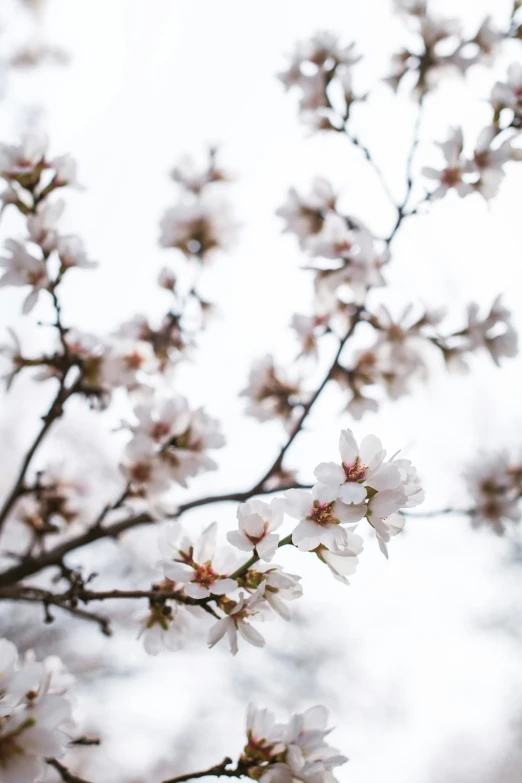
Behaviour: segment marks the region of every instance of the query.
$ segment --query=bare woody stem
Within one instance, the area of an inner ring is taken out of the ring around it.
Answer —
[[[46,761],[48,765],[56,770],[60,776],[62,780],[66,783],[90,783],[90,782],[72,773],[59,761],[55,759],[47,759]]]
[[[219,764],[202,771],[193,773],[189,773],[167,779],[162,783],[183,783],[190,780],[206,777],[223,777],[221,776],[237,778],[244,776],[246,773],[246,768],[241,767],[239,764],[234,768],[230,769],[225,768],[233,761],[227,757]]]
[[[14,504],[23,491],[26,473],[37,450],[51,428],[55,421],[61,417],[63,413],[63,406],[67,399],[75,393],[76,389],[76,384],[67,389],[65,386],[65,375],[60,381],[59,389],[47,413],[42,418],[43,423],[31,446],[26,454],[14,485],[0,510],[0,530],[5,522],[5,521]]]

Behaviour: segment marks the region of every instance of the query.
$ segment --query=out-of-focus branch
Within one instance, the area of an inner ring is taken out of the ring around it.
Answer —
[[[472,516],[474,512],[474,509],[460,509],[449,507],[431,511],[419,511],[415,510],[406,512],[402,511],[401,513],[406,516],[420,518],[433,518],[445,515],[449,515]]]
[[[163,781],[163,783],[182,783],[189,780],[206,777],[222,777],[222,776],[238,778],[244,776],[246,773],[246,769],[239,764],[235,767],[231,769],[227,769],[227,766],[233,762],[228,756],[219,764],[202,771],[193,773],[189,773],[171,778],[167,780]]]
[[[34,441],[26,454],[16,480],[0,511],[0,530],[6,520],[8,515],[19,496],[24,492],[24,483],[27,471],[37,450],[54,423],[62,416],[64,403],[75,393],[78,387],[77,382],[68,388],[65,385],[65,372],[60,380],[59,389],[47,413],[42,418],[43,423]]]
[[[92,783],[72,773],[59,761],[55,759],[47,759],[46,761],[48,765],[55,769],[60,775],[62,780],[66,783]]]

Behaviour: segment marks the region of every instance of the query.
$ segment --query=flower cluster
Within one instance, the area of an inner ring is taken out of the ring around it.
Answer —
[[[359,446],[350,430],[342,430],[340,437],[341,462],[320,463],[314,472],[317,481],[311,492],[294,487],[269,502],[253,499],[239,505],[237,513],[238,529],[227,533],[228,542],[242,552],[252,553],[251,559],[241,565],[231,549],[217,548],[217,522],[207,527],[195,542],[186,536],[179,522],[171,525],[162,544],[161,581],[156,585],[149,612],[140,618],[145,648],[155,653],[161,648],[161,640],[169,650],[179,644],[181,628],[188,618],[188,609],[215,604],[217,621],[209,630],[208,642],[211,647],[227,635],[233,655],[238,651],[238,636],[256,646],[264,646],[265,640],[252,623],[273,619],[274,613],[286,620],[292,619],[287,603],[302,596],[301,576],[288,573],[271,561],[280,547],[293,544],[300,552],[311,552],[327,566],[337,580],[346,584],[355,571],[364,541],[353,529],[364,518],[376,535],[380,549],[388,557],[387,543],[402,530],[405,520],[398,510],[418,505],[424,498],[415,469],[408,459],[387,458],[379,438],[366,436]],[[278,533],[286,517],[298,521],[283,539]]]
[[[473,503],[470,513],[472,524],[476,527],[485,526],[494,530],[499,535],[503,535],[509,522],[519,522],[522,517],[520,502],[522,494],[522,465],[509,459],[506,454],[498,454],[481,461],[468,471],[466,476],[469,490]]]
[[[2,783],[31,783],[45,775],[46,759],[62,757],[69,742],[67,732],[71,727],[71,704],[64,691],[70,683],[60,675],[52,659],[48,664],[29,661],[20,664],[15,646],[6,639],[0,639],[0,766]]]
[[[277,723],[272,712],[266,709],[259,709],[250,704],[247,715],[247,743],[239,760],[238,767],[248,776],[263,783],[290,783],[297,780],[307,783],[336,783],[332,770],[346,762],[347,758],[325,741],[331,730],[328,726],[328,714],[326,708],[319,705],[308,709],[302,713],[293,715],[287,724]]]
[[[157,398],[153,395],[135,407],[134,412],[137,422],[126,424],[133,433],[133,437],[125,449],[122,470],[133,490],[150,498],[164,493],[175,482],[186,488],[188,478],[205,471],[216,469],[217,465],[208,455],[208,450],[222,447],[225,442],[217,421],[208,416],[202,409],[190,410],[186,399],[180,396]]]
[[[472,155],[468,157],[463,155],[464,142],[461,128],[452,129],[447,141],[438,144],[442,151],[445,161],[443,168],[423,167],[423,175],[438,182],[437,188],[428,195],[431,200],[441,198],[453,189],[461,198],[477,191],[484,199],[489,200],[495,196],[505,175],[504,166],[510,161],[518,161],[522,159],[522,150],[512,146],[512,138],[507,138],[497,123],[484,127],[479,136]]]
[[[321,32],[297,45],[287,70],[278,75],[287,90],[293,88],[297,89],[301,95],[299,107],[302,120],[316,130],[338,130],[348,118],[351,106],[355,100],[362,100],[362,96],[356,96],[353,88],[352,67],[361,57],[355,53],[355,44],[340,46],[338,36],[328,32]]]
[[[161,222],[161,233],[160,244],[166,248],[177,248],[187,259],[194,259],[202,263],[207,263],[216,251],[229,249],[237,227],[230,215],[229,203],[215,190],[216,186],[228,180],[226,173],[217,166],[215,149],[210,150],[208,165],[200,169],[191,158],[184,158],[173,170],[172,177],[180,186],[182,191],[181,200],[166,212]]]
[[[260,421],[265,421],[276,418],[281,419],[290,430],[301,405],[306,401],[306,397],[298,382],[288,379],[282,369],[275,367],[273,356],[267,355],[254,363],[251,369],[248,387],[242,391],[241,395],[249,398],[249,403],[246,409],[247,413]]]
[[[410,83],[420,95],[433,88],[439,81],[441,77],[449,72],[466,73],[471,66],[481,62],[490,63],[499,51],[501,42],[509,36],[517,37],[515,29],[507,31],[497,29],[488,17],[484,19],[476,33],[472,36],[465,35],[458,19],[438,17],[428,11],[426,0],[396,0],[397,9],[407,17],[411,34],[411,43],[392,57],[392,69],[386,81],[396,90],[408,74]]]

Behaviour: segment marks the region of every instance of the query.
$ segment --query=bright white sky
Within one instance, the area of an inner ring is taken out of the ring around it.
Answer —
[[[56,153],[70,151],[78,161],[85,192],[71,194],[67,228],[82,234],[99,271],[72,273],[64,305],[65,321],[92,331],[107,331],[136,312],[161,313],[167,301],[155,285],[156,273],[173,255],[157,247],[159,217],[177,196],[166,172],[185,150],[198,154],[211,141],[222,145],[222,159],[239,177],[229,191],[244,227],[236,251],[217,262],[206,278],[206,293],[220,305],[224,317],[204,339],[198,363],[180,375],[180,389],[223,421],[231,447],[221,456],[221,470],[194,483],[194,494],[250,486],[270,462],[284,437],[278,427],[244,420],[236,394],[244,385],[251,360],[271,349],[289,357],[293,348],[287,329],[291,314],[309,308],[311,282],[299,268],[304,259],[273,214],[291,184],[305,188],[315,174],[329,177],[343,195],[347,211],[359,214],[379,233],[387,233],[392,217],[370,169],[343,138],[309,137],[298,123],[294,96],[286,96],[275,76],[296,41],[320,29],[334,30],[370,56],[364,77],[373,80],[386,73],[389,54],[398,48],[401,28],[384,0],[269,0],[258,6],[238,0],[50,0],[48,29],[74,57],[68,69],[15,78],[10,96],[22,107],[38,100],[45,109],[43,121]],[[466,519],[411,520],[405,533],[393,542],[388,564],[370,540],[351,588],[343,588],[322,569],[292,551],[285,560],[291,570],[306,574],[301,608],[302,629],[275,623],[266,632],[270,652],[242,649],[236,660],[203,648],[143,661],[139,647],[122,640],[92,640],[99,650],[142,668],[134,680],[111,681],[102,695],[80,694],[97,715],[100,701],[112,737],[89,772],[101,783],[146,769],[153,754],[187,730],[200,735],[200,747],[179,761],[180,770],[215,763],[241,746],[245,705],[255,697],[283,711],[322,700],[332,709],[336,743],[351,759],[338,778],[355,783],[474,782],[512,744],[512,722],[521,702],[519,569],[508,562],[509,546],[485,533],[470,532]],[[396,241],[385,299],[397,313],[408,301],[448,306],[456,321],[470,299],[488,305],[500,290],[522,328],[519,225],[521,173],[514,168],[490,207],[476,197],[437,204],[430,217],[412,219]],[[520,361],[509,362],[500,372],[479,358],[468,378],[451,378],[440,372],[426,387],[354,425],[356,434],[377,433],[392,453],[401,446],[418,466],[427,487],[426,509],[466,503],[459,474],[483,452],[508,447],[520,452]],[[436,163],[431,140],[444,139],[449,124],[463,124],[471,144],[489,115],[484,102],[495,74],[477,69],[466,83],[448,82],[429,103],[418,161]],[[407,99],[397,100],[381,85],[358,118],[360,135],[374,151],[398,195],[415,106]],[[353,424],[340,413],[341,399],[330,390],[289,456],[307,478],[317,462],[335,458],[338,429]],[[476,26],[493,4],[487,0],[431,2]],[[234,524],[234,507],[195,512],[186,524],[196,529],[217,517],[225,529]],[[298,678],[288,678],[286,654],[306,655],[309,648],[314,657]],[[1,322],[11,322],[19,308],[18,293],[1,294]],[[495,14],[505,19],[509,2],[495,0]],[[521,51],[513,48],[496,73]],[[192,726],[194,701],[201,712]],[[29,341],[32,327],[19,327]]]

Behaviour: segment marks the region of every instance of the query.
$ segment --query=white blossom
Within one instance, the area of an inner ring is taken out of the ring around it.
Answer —
[[[142,639],[144,648],[149,655],[157,656],[162,650],[175,651],[181,647],[183,640],[190,628],[190,623],[188,614],[184,608],[171,602],[167,604],[152,604],[149,609],[136,614],[135,619],[141,626],[138,638]]]
[[[230,208],[228,202],[215,196],[206,197],[204,193],[198,201],[188,204],[181,203],[166,212],[161,222],[161,232],[160,244],[164,247],[173,247],[179,249],[188,257],[195,257],[205,261],[209,255],[218,250],[228,250],[232,244],[236,233],[237,226],[230,216]]]
[[[330,549],[346,545],[348,541],[347,532],[341,523],[357,523],[364,515],[364,511],[358,506],[345,504],[335,499],[335,494],[330,487],[323,485],[316,485],[311,492],[299,489],[291,489],[284,493],[286,501],[285,511],[291,517],[300,520],[292,535],[292,542],[302,551],[308,551],[316,549],[319,545],[323,545]]]
[[[362,552],[363,546],[363,539],[357,534],[348,530],[346,533],[346,545],[331,550],[323,546],[318,547],[315,551],[320,560],[326,563],[336,580],[349,585],[348,577],[354,575],[359,561],[357,556]]]
[[[453,128],[450,133],[448,140],[438,144],[442,151],[447,165],[441,170],[430,167],[425,167],[421,170],[425,177],[439,181],[439,186],[430,195],[431,199],[441,198],[451,189],[455,188],[459,196],[463,197],[474,191],[472,185],[463,179],[464,175],[472,171],[472,164],[462,157],[463,145],[463,137],[461,128]]]
[[[35,133],[29,133],[23,136],[22,142],[18,145],[0,144],[0,175],[6,179],[19,179],[32,174],[37,167],[43,163],[48,144],[46,136]]]
[[[345,503],[361,503],[367,498],[367,485],[376,490],[391,488],[398,485],[400,481],[400,476],[396,467],[391,463],[384,463],[386,452],[383,448],[380,440],[374,434],[364,437],[359,448],[351,430],[346,429],[341,432],[339,443],[339,448],[342,460],[341,465],[337,463],[322,463],[315,469],[314,474],[321,485],[335,497]]]
[[[239,600],[231,610],[227,617],[221,619],[209,630],[208,643],[211,648],[227,634],[232,655],[236,655],[238,651],[238,634],[252,645],[258,647],[262,647],[266,644],[263,636],[248,622],[252,618],[261,615],[260,619],[264,619],[263,604],[267,606],[264,600],[265,582],[262,582],[254,593],[247,597],[244,593],[240,593]]]
[[[227,533],[227,539],[234,546],[243,551],[255,551],[262,560],[269,561],[273,558],[279,544],[279,535],[273,531],[278,529],[282,523],[284,513],[282,503],[280,499],[275,498],[269,503],[259,500],[253,500],[240,504],[237,511],[239,529]]]
[[[249,578],[257,579],[262,578],[265,584],[264,599],[275,612],[284,619],[288,621],[291,619],[291,613],[285,602],[295,600],[301,597],[303,593],[302,587],[300,584],[301,577],[297,575],[284,572],[280,566],[269,564],[256,564],[253,568],[249,570]]]
[[[166,557],[159,564],[167,578],[183,585],[184,592],[191,598],[206,598],[212,595],[225,595],[237,589],[237,582],[228,576],[227,569],[227,555],[216,549],[217,523],[212,523],[203,532],[193,545],[185,536],[179,543],[178,541],[183,529],[178,525],[172,525],[167,532],[168,537],[165,543],[164,550]]]
[[[0,642],[0,765],[2,783],[32,783],[43,776],[47,767],[45,759],[62,757],[70,740],[65,731],[71,726],[71,705],[67,698],[52,691],[51,684],[54,675],[43,665],[30,661],[24,666],[20,666],[15,646],[3,638]]]
[[[518,114],[522,109],[522,64],[515,62],[508,67],[506,82],[496,82],[492,90],[491,97],[491,103],[496,111],[500,111],[504,108],[509,108]]]
[[[88,268],[95,268],[98,263],[89,259],[84,248],[83,242],[80,237],[73,235],[68,236],[62,236],[58,239],[56,248],[60,259],[62,272],[73,267]]]
[[[37,258],[28,252],[23,244],[13,239],[7,239],[5,245],[10,254],[8,257],[0,258],[0,266],[6,269],[0,281],[0,288],[9,285],[18,287],[31,286],[31,291],[23,304],[23,312],[27,315],[32,309],[37,301],[40,290],[47,288],[49,280],[45,263],[43,259]]]
[[[310,192],[304,195],[299,194],[295,188],[290,188],[286,203],[276,211],[276,215],[284,219],[286,223],[284,231],[295,234],[303,248],[309,236],[316,234],[321,230],[326,216],[329,212],[335,209],[336,196],[330,183],[324,178],[317,177],[313,180]]]
[[[48,253],[55,249],[58,238],[57,225],[65,209],[65,203],[62,199],[52,203],[46,199],[38,204],[35,213],[27,216],[27,225],[30,237],[32,241],[40,246],[44,251]]]

